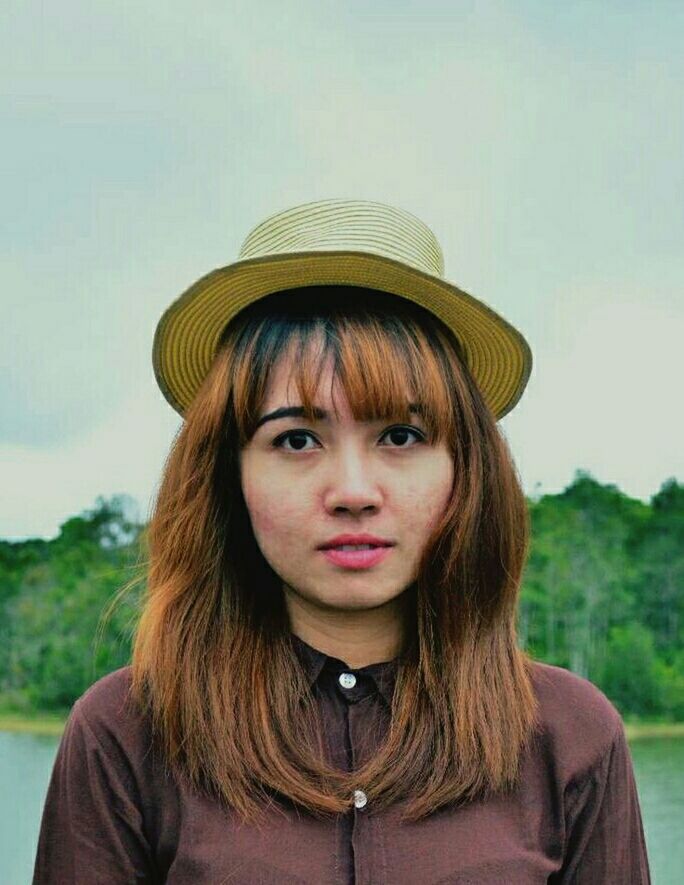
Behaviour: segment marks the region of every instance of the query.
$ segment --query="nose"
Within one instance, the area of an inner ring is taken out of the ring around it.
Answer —
[[[331,459],[330,472],[324,495],[325,508],[329,511],[348,510],[354,512],[380,508],[383,498],[383,493],[370,463],[358,451],[350,449],[340,453],[338,458]]]

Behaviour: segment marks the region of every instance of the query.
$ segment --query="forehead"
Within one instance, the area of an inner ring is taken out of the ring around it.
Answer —
[[[299,365],[296,342],[292,341],[287,347],[277,358],[268,375],[265,401],[268,405],[276,400],[293,400],[298,398],[296,381],[297,371]],[[321,351],[321,343],[310,343],[305,346],[306,353],[314,355],[314,363],[318,368],[317,392],[321,394],[325,393],[329,394],[334,372],[334,357],[330,352],[324,356]]]
[[[290,354],[286,359],[281,359],[270,373],[266,395],[260,412],[262,416],[288,406],[301,404],[301,400],[296,383],[296,373],[297,363]],[[343,387],[339,379],[334,378],[334,359],[328,354],[319,374],[314,395],[314,405],[323,411],[326,417],[342,417],[348,420],[353,420],[352,409]]]
[[[324,341],[320,334],[305,342],[302,352],[298,348],[299,342],[291,340],[275,361],[268,374],[265,392],[259,414],[263,416],[284,407],[301,405],[302,400],[297,385],[297,377],[303,366],[300,358],[302,353],[311,358],[308,366],[315,380],[311,385],[308,377],[305,386],[312,397],[312,404],[327,413],[321,418],[344,418],[353,421],[353,409],[340,377],[335,375],[335,359],[332,346],[327,353],[323,353]],[[354,396],[361,411],[365,413],[369,405],[369,391],[367,386],[357,390],[358,384],[353,384]],[[402,399],[407,402],[412,398],[407,380]],[[413,403],[409,410],[416,411]]]

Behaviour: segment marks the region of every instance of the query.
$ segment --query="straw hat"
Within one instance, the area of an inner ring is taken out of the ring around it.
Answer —
[[[497,420],[512,410],[524,392],[532,367],[531,349],[522,334],[486,304],[444,279],[444,257],[435,235],[421,220],[404,210],[373,201],[331,199],[299,205],[271,215],[250,231],[235,262],[208,272],[188,288],[163,312],[155,331],[152,360],[156,379],[168,403],[182,416],[210,369],[221,333],[235,315],[255,300],[280,290],[317,285],[351,285],[381,290],[411,300],[433,313],[454,332],[461,343],[470,372]]]

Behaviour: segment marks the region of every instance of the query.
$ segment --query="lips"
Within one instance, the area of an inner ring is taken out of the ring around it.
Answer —
[[[370,545],[374,548],[395,546],[393,541],[368,534],[342,534],[332,538],[320,545],[318,549],[324,550],[337,548],[342,546],[357,545]]]
[[[357,570],[368,569],[381,563],[392,553],[393,545],[385,545],[368,549],[344,550],[334,547],[321,550],[326,559],[332,564],[347,570]]]

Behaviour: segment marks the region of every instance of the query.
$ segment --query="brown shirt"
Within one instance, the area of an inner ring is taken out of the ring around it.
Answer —
[[[534,684],[541,707],[544,728],[524,758],[522,784],[512,797],[488,799],[454,811],[441,811],[416,824],[401,823],[393,809],[376,815],[361,791],[356,792],[354,809],[327,823],[295,811],[286,818],[276,810],[262,830],[241,823],[167,774],[149,752],[149,723],[123,709],[131,668],[120,668],[97,681],[75,702],[60,743],[46,795],[32,885],[107,885],[141,883],[172,883],[176,885],[352,885],[450,885],[538,885],[546,882],[591,885],[650,885],[649,867],[633,766],[620,714],[603,693],[590,682],[560,667],[535,663]],[[392,661],[354,670],[339,659],[327,656],[295,637],[297,651],[307,668],[321,707],[330,756],[350,771],[381,737],[388,723],[395,667]]]

